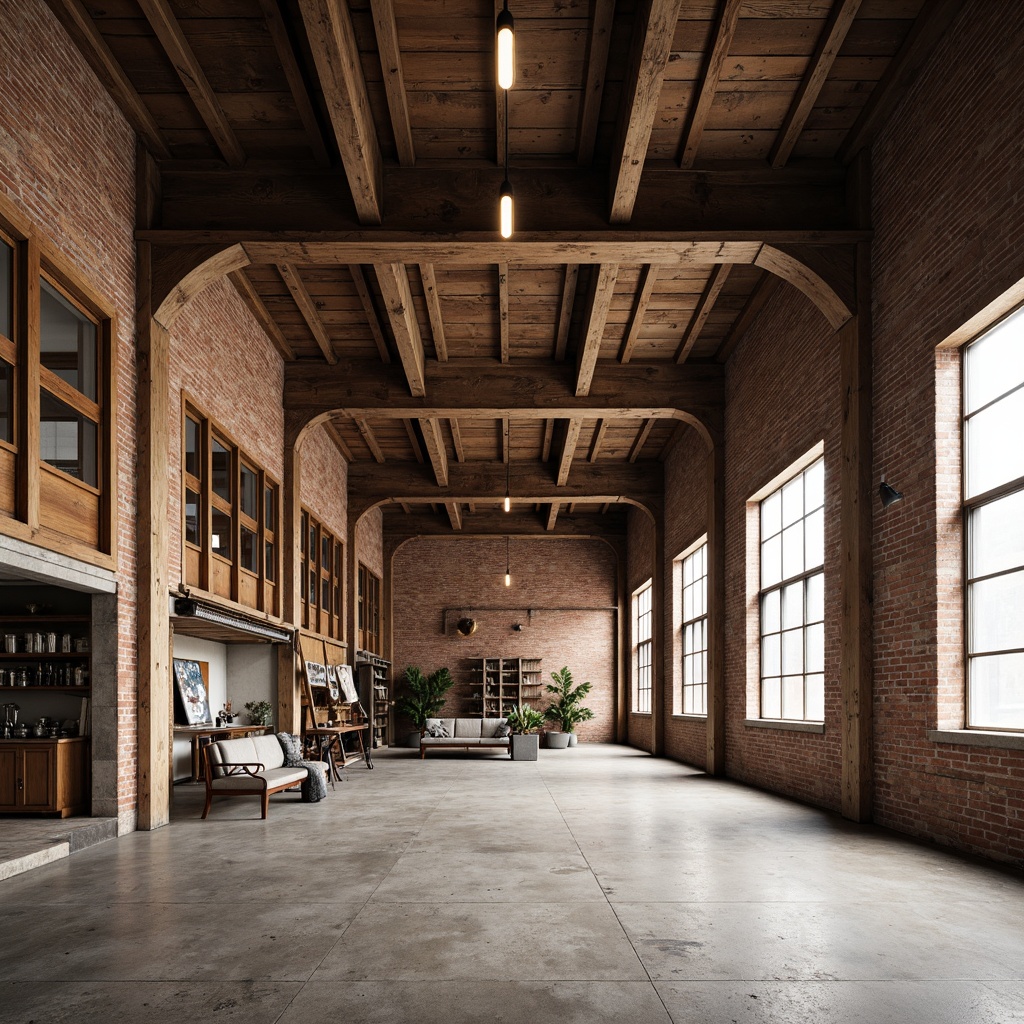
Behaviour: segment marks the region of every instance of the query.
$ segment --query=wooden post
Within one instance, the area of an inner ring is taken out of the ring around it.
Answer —
[[[281,498],[281,548],[283,556],[282,584],[283,588],[282,618],[297,627],[301,625],[302,596],[300,592],[301,576],[301,453],[300,449],[301,417],[293,413],[286,413],[284,445],[284,475]],[[301,728],[301,707],[299,699],[294,651],[283,646],[278,651],[278,715],[279,729],[298,733]]]
[[[725,735],[726,725],[725,702],[725,480],[724,436],[719,430],[707,458],[707,561],[708,631],[707,670],[706,770],[709,775],[720,776],[725,775]]]
[[[360,513],[350,503],[348,511],[348,522],[346,552],[347,587],[349,598],[346,607],[346,639],[348,643],[349,663],[354,667],[356,663],[356,654],[358,647],[358,560],[356,549],[356,529]]]
[[[664,655],[665,648],[672,646],[665,643],[665,627],[663,621],[665,573],[665,532],[664,509],[660,507],[654,515],[655,545],[651,593],[652,680],[651,707],[651,753],[656,756],[663,756],[665,747],[665,701],[666,697]]]
[[[872,678],[871,421],[871,350],[872,346],[869,249],[866,243],[858,245],[857,264],[858,314],[838,332],[842,394],[842,412],[840,486],[840,573],[841,595],[840,646],[841,720],[841,804],[843,816],[857,822],[871,821],[873,809],[872,722],[873,683]]]
[[[625,745],[628,741],[628,707],[627,690],[628,670],[627,666],[628,642],[627,628],[629,612],[629,596],[627,590],[625,540],[616,540],[613,545],[615,550],[616,564],[616,601],[617,605],[615,647],[615,742]]]
[[[40,525],[40,350],[40,253],[36,239],[30,236],[21,247],[18,271],[18,301],[26,315],[20,319],[16,339],[19,363],[17,403],[19,408],[18,421],[18,468],[16,489],[18,517],[34,532]]]
[[[170,744],[171,740],[170,695],[171,680],[167,566],[169,529],[167,515],[169,489],[167,462],[170,439],[168,398],[169,332],[153,318],[151,290],[152,274],[150,243],[138,243],[138,310],[137,314],[138,384],[138,444],[139,448],[137,597],[138,647],[138,827],[144,831],[159,828],[169,822]]]

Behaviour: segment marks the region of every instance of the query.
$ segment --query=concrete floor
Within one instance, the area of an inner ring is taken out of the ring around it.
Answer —
[[[256,799],[218,801],[208,821],[199,821],[202,787],[177,787],[172,826],[107,842],[0,883],[0,1022],[200,1022],[385,1024],[672,1022],[690,1024],[809,1021],[992,1024],[1024,1021],[1024,881],[1020,874],[971,862],[765,794],[624,748],[583,745],[571,751],[542,751],[538,763],[514,763],[498,755],[434,755],[422,763],[413,751],[379,751],[374,772],[356,766],[323,804],[304,805],[291,795],[273,797],[269,821],[259,821]]]

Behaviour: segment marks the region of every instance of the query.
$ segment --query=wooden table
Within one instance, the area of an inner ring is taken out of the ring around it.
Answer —
[[[320,760],[326,761],[331,767],[335,779],[341,780],[340,769],[355,761],[364,760],[368,769],[373,767],[372,760],[367,754],[362,737],[362,732],[368,729],[368,723],[363,723],[328,726],[307,727],[305,731],[305,740],[308,745],[314,745]],[[355,734],[358,751],[349,751],[344,748],[342,737],[348,734]]]
[[[191,743],[192,782],[200,782],[200,751],[203,740],[220,739],[251,735],[261,735],[267,732],[268,726],[250,724],[242,725],[224,725],[208,724],[192,726],[174,724],[173,731],[175,736],[189,736]]]

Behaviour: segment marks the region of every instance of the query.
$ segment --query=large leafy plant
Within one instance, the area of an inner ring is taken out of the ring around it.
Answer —
[[[409,692],[400,697],[397,702],[398,710],[412,720],[414,726],[422,732],[426,727],[427,719],[437,716],[444,706],[447,693],[455,683],[448,667],[438,668],[428,676],[415,666],[408,666],[405,671],[405,681]]]
[[[536,731],[544,723],[544,715],[526,703],[514,707],[506,713],[506,719],[511,731],[516,734],[528,734]]]
[[[551,674],[553,683],[546,684],[546,690],[554,695],[552,702],[545,710],[544,717],[549,721],[558,723],[562,732],[572,732],[579,723],[593,719],[594,715],[592,710],[582,705],[583,698],[590,692],[592,685],[589,681],[574,686],[572,674],[567,666]]]

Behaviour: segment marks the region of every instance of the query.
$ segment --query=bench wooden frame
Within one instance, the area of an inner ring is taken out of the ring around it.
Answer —
[[[254,781],[251,788],[214,789],[213,784],[214,779],[211,765],[204,748],[203,762],[205,771],[206,789],[205,805],[201,817],[206,819],[211,808],[214,795],[225,796],[261,796],[261,818],[265,820],[268,816],[270,795],[278,792],[300,788],[302,779],[271,786],[266,777],[258,773],[266,771],[265,766],[260,762],[238,763],[223,762],[217,767],[225,769],[223,777],[248,775]]]

